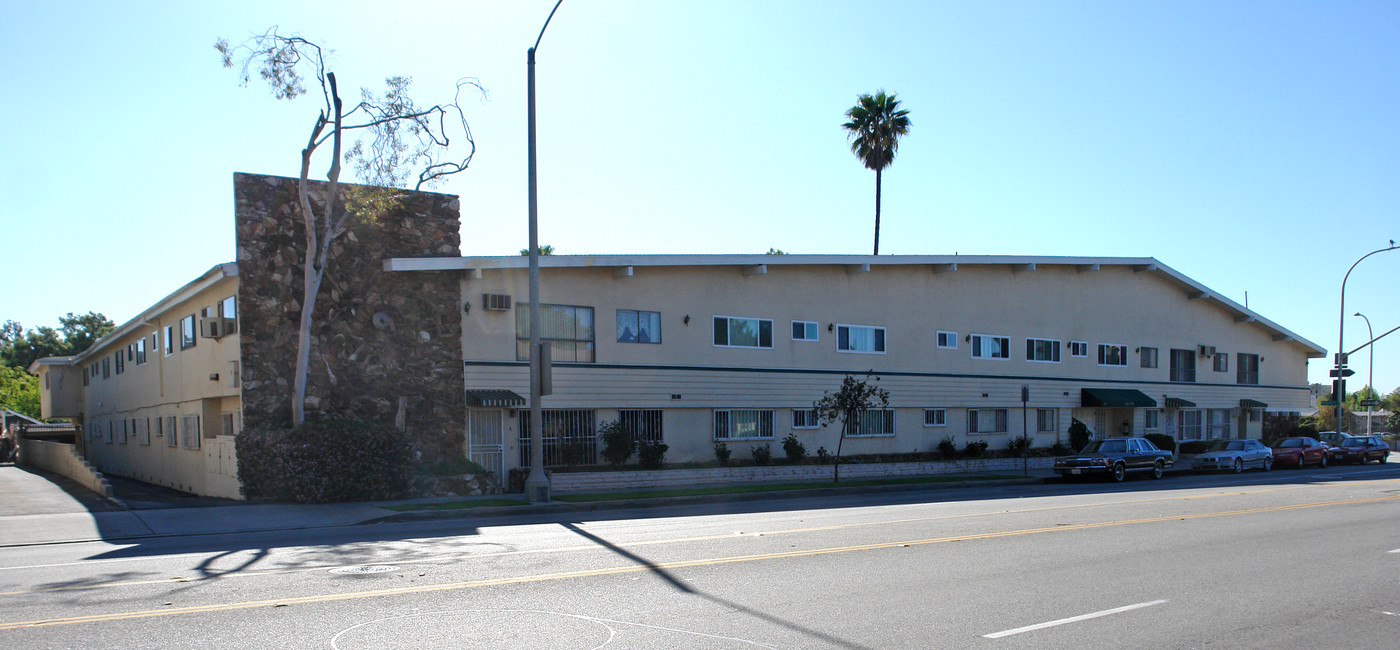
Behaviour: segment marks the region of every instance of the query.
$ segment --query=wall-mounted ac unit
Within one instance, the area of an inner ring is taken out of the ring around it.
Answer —
[[[1200,345],[1199,348],[1199,352],[1200,356],[1207,357],[1212,357],[1216,355],[1216,350],[1215,346]]]
[[[511,309],[511,296],[504,294],[492,294],[488,293],[483,295],[483,308],[487,310],[496,311],[507,311]]]
[[[202,338],[214,339],[218,339],[228,335],[236,333],[237,328],[236,319],[226,318],[209,317],[207,318],[201,318],[199,322],[200,334]]]

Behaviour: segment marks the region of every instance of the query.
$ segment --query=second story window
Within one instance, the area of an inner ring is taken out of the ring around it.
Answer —
[[[661,324],[659,312],[620,309],[616,311],[617,342],[624,343],[661,343]]]
[[[1142,347],[1139,350],[1141,368],[1158,368],[1158,349],[1154,347]]]
[[[180,349],[185,350],[196,346],[196,323],[195,316],[192,314],[180,320]]]
[[[1170,369],[1169,380],[1175,382],[1195,382],[1195,372],[1196,350],[1171,349],[1170,354]]]
[[[997,359],[1009,359],[1009,337],[1001,336],[978,335],[974,334],[970,338],[972,358]]]
[[[595,361],[594,311],[592,307],[545,304],[541,304],[539,309],[540,317],[540,340],[549,348],[551,362],[576,362],[591,363]],[[515,307],[516,314],[517,360],[529,360],[530,339],[529,304],[519,303]]]
[[[1098,349],[1098,364],[1102,366],[1110,366],[1127,367],[1127,349],[1125,345],[1103,344],[1099,344]]]
[[[1259,382],[1259,355],[1253,354],[1239,353],[1237,356],[1237,384],[1257,385]]]
[[[1087,342],[1077,341],[1070,341],[1070,352],[1072,357],[1088,357],[1088,346]]]
[[[773,348],[772,326],[774,321],[768,319],[746,318],[721,316],[715,316],[713,320],[714,327],[713,336],[713,345],[721,347]]]
[[[853,325],[837,325],[837,350],[847,352],[885,353],[885,328]]]
[[[1052,340],[1028,338],[1026,341],[1026,361],[1050,362],[1057,363],[1061,361],[1060,341],[1056,340]]]

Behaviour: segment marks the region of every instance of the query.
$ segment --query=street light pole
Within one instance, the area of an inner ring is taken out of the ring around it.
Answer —
[[[550,481],[543,468],[542,411],[542,352],[540,338],[538,215],[537,204],[537,180],[535,74],[535,53],[551,19],[564,0],[559,0],[549,14],[534,45],[527,50],[527,110],[529,270],[529,334],[530,338],[529,359],[530,387],[530,470],[524,486],[527,500],[533,502],[549,501]]]
[[[1340,293],[1339,340],[1336,355],[1336,386],[1340,387],[1341,383],[1344,379],[1343,371],[1345,363],[1344,344],[1345,302],[1345,287],[1350,274],[1359,263],[1372,255],[1398,249],[1393,239],[1391,239],[1388,247],[1376,250],[1366,254],[1353,263],[1344,276]],[[1342,413],[1341,402],[1345,395],[1334,395],[1334,400],[1339,403],[1335,406],[1336,414],[1336,431],[1341,432],[1341,421]]]
[[[1374,390],[1374,344],[1369,344],[1370,352],[1370,359],[1368,363],[1368,390]],[[1367,435],[1373,435],[1373,426],[1372,422],[1373,412],[1373,408],[1369,403],[1367,406]],[[1354,316],[1361,317],[1365,320],[1368,331],[1368,341],[1373,341],[1374,337],[1369,318],[1358,311]],[[1368,401],[1373,398],[1367,396]]]

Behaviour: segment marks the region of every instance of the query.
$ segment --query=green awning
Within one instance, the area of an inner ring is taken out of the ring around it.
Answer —
[[[1082,388],[1082,405],[1086,407],[1156,407],[1157,403],[1155,400],[1138,390],[1127,389]]]
[[[1253,399],[1244,398],[1240,400],[1240,407],[1246,409],[1263,409],[1267,407],[1267,404]]]
[[[1168,397],[1164,399],[1166,408],[1193,408],[1197,405],[1195,403],[1181,398]]]
[[[510,390],[496,389],[467,389],[466,394],[466,402],[468,407],[514,407],[526,405],[526,399]]]

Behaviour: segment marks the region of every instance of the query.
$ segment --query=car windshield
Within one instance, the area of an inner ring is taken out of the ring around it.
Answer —
[[[1126,442],[1122,440],[1108,440],[1104,441],[1091,441],[1082,451],[1082,453],[1122,453],[1126,451]]]
[[[1299,438],[1289,438],[1278,443],[1277,448],[1297,448],[1303,446],[1303,439]]]

